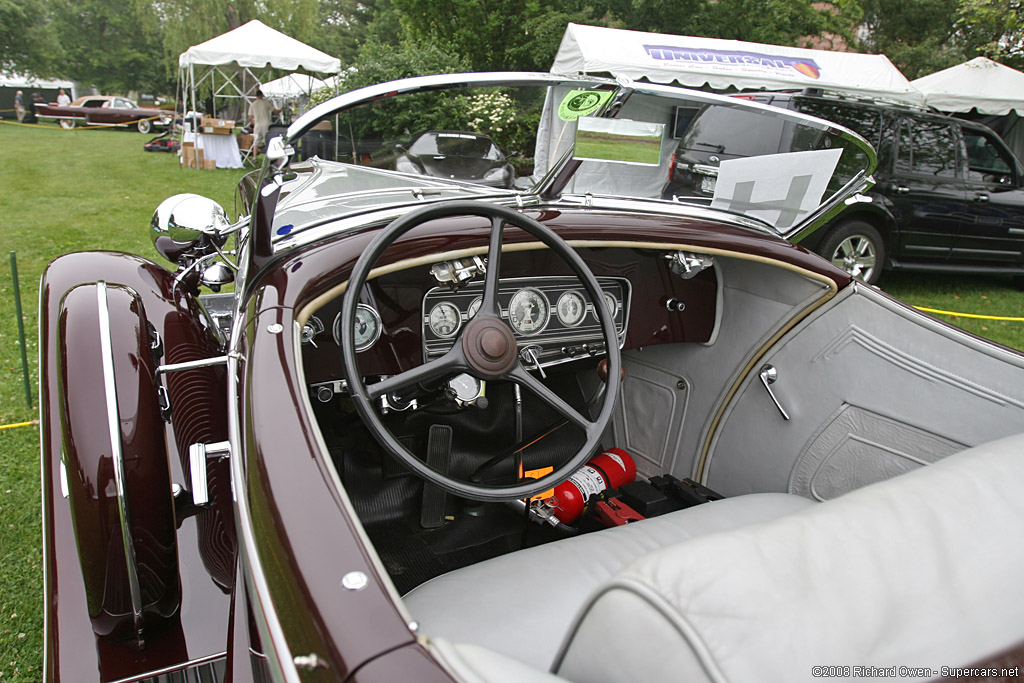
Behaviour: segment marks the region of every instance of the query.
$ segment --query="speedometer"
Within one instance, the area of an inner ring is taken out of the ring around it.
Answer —
[[[543,293],[534,288],[525,288],[518,291],[511,299],[508,311],[509,321],[514,330],[524,335],[531,335],[539,333],[546,327],[549,316],[549,304]]]
[[[454,336],[458,331],[461,325],[461,317],[459,309],[453,304],[449,302],[444,301],[435,305],[430,311],[428,320],[431,331],[439,337],[446,338]]]
[[[586,303],[582,296],[574,290],[570,290],[563,293],[558,299],[556,306],[556,311],[558,319],[565,327],[575,327],[584,319],[587,308]]]

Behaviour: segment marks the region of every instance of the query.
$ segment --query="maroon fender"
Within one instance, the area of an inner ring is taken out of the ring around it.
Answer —
[[[60,309],[58,359],[61,431],[74,528],[85,585],[89,614],[96,634],[117,639],[141,637],[173,616],[181,605],[174,509],[163,421],[160,414],[149,323],[138,295],[126,287],[100,283],[76,287],[66,294]]]

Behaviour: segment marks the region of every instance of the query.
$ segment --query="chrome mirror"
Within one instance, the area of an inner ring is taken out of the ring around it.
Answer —
[[[222,262],[217,261],[209,264],[202,271],[200,278],[201,283],[215,292],[219,291],[221,287],[234,281],[234,272],[229,266]]]
[[[189,259],[203,256],[223,244],[232,226],[223,208],[215,201],[199,195],[187,193],[175,195],[163,201],[154,212],[151,222],[152,237],[156,250],[171,262],[180,263],[182,259]]]
[[[277,136],[269,140],[265,154],[267,158],[273,162],[281,162],[287,159],[294,153],[294,149],[285,145],[283,137]],[[281,166],[281,163],[275,163],[275,166]]]

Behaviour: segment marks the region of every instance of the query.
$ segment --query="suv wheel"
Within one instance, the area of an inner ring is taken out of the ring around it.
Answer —
[[[819,253],[855,278],[869,284],[875,284],[880,278],[885,257],[885,246],[880,234],[871,224],[860,220],[851,220],[834,227],[819,246]]]

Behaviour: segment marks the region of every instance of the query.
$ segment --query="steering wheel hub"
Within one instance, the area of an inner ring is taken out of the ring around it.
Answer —
[[[501,321],[492,317],[478,316],[469,321],[463,333],[462,339],[463,349],[467,362],[475,372],[488,377],[499,377],[509,372],[517,363],[517,345],[511,329]]]

